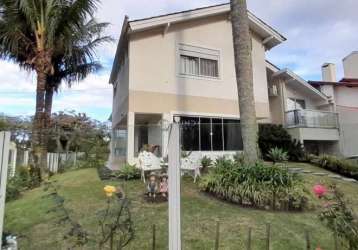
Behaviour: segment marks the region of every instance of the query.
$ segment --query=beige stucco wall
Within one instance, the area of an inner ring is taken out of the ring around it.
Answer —
[[[339,131],[336,129],[313,128],[288,128],[287,130],[288,132],[292,137],[293,138],[302,142],[303,141],[307,140],[328,141],[338,141],[339,139]]]
[[[358,88],[350,88],[341,86],[343,87],[335,87],[335,91],[336,109],[339,114],[340,128],[340,143],[341,153],[346,156],[358,155]]]
[[[210,114],[222,116],[234,116],[239,117],[239,110],[238,101],[234,100],[219,98],[195,96],[184,95],[180,95],[165,93],[142,91],[132,91],[131,89],[129,97],[129,111],[133,112],[152,113],[159,113],[182,112],[204,114]],[[269,111],[269,107],[267,103],[260,102],[256,102],[256,111],[258,119],[266,117]]]
[[[285,82],[281,79],[276,79],[274,80],[269,77],[268,78],[269,86],[272,88],[274,84],[277,88],[278,94],[277,96],[270,96],[269,98],[269,102],[270,118],[268,121],[269,123],[278,124],[283,124],[284,122],[285,103],[284,102],[286,93],[285,88]]]
[[[350,107],[357,107],[358,109],[358,88],[342,87],[344,86],[340,87],[335,87],[335,100],[337,105],[345,106]]]
[[[238,114],[236,79],[234,65],[234,55],[233,50],[231,24],[227,19],[227,15],[223,15],[179,24],[171,25],[167,33],[163,34],[164,28],[133,34],[130,39],[130,57],[129,88],[131,92],[129,103],[129,110],[136,112],[147,112],[148,109],[153,110],[158,109],[167,111],[171,109],[180,111],[185,110],[196,112],[200,110],[222,113]],[[216,50],[220,50],[220,79],[210,79],[183,77],[178,75],[178,55],[177,50],[180,43]],[[256,103],[261,106],[256,109],[262,117],[269,117],[265,56],[265,49],[258,37],[253,34],[253,52],[254,90]],[[138,98],[144,94],[146,98]],[[155,97],[163,98],[158,101]],[[207,107],[201,107],[204,103]],[[211,102],[208,98],[214,99]]]
[[[297,86],[296,88],[293,84],[286,84],[285,89],[286,87],[286,98],[293,98],[305,100],[306,105],[306,109],[318,110],[319,109],[318,106],[320,103],[310,98],[301,91],[300,90]]]
[[[354,51],[356,52],[353,52],[345,58],[343,59],[344,73],[344,77],[347,78],[358,78],[358,51]]]

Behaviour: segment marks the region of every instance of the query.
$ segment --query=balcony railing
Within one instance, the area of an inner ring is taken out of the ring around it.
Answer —
[[[339,128],[338,118],[338,114],[333,112],[322,111],[310,110],[293,110],[285,113],[286,127],[290,128],[294,127],[311,128]]]

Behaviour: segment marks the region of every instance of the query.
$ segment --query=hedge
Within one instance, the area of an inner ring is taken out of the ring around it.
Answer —
[[[322,155],[320,156],[313,156],[311,160],[312,163],[327,170],[331,171],[344,176],[358,180],[358,164],[353,161],[339,158],[334,156],[328,155]]]

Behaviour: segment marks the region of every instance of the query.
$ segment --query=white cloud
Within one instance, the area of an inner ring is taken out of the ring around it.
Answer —
[[[17,92],[26,91],[34,91],[36,86],[35,83],[34,74],[20,70],[18,65],[14,64],[10,62],[0,60],[0,94],[5,92],[14,91],[19,91]]]
[[[354,0],[337,1],[333,0],[276,0],[266,1],[264,7],[261,0],[249,0],[251,10],[258,16],[266,21],[271,25],[276,28],[288,38],[286,42],[268,53],[270,60],[282,67],[291,67],[296,73],[301,74],[302,77],[320,79],[320,66],[325,62],[332,62],[337,64],[338,76],[343,78],[342,58],[349,54],[352,50],[357,50],[358,31],[356,10],[358,9],[358,1]]]
[[[101,75],[96,75],[92,74],[83,81],[75,85],[70,88],[63,86],[56,97],[55,95],[54,104],[54,110],[73,109],[79,111],[84,109],[95,108],[106,108],[111,109],[112,105],[112,86],[108,82],[108,77],[109,73]]]

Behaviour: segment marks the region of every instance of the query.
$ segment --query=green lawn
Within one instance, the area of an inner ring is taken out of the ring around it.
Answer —
[[[185,178],[182,184],[182,225],[183,249],[214,249],[215,221],[219,218],[221,227],[220,249],[245,249],[248,227],[252,227],[252,249],[264,249],[265,243],[264,237],[266,223],[271,223],[272,231],[272,250],[285,250],[304,249],[304,230],[309,230],[312,234],[312,242],[314,247],[320,244],[322,249],[333,249],[333,238],[331,234],[317,218],[316,212],[292,213],[262,211],[242,208],[235,205],[219,201],[200,193],[191,178]],[[151,224],[157,224],[157,249],[167,249],[167,203],[159,204],[150,204],[143,201],[144,184],[139,181],[119,182],[100,182],[96,169],[86,169],[55,176],[52,180],[59,190],[59,194],[65,198],[65,206],[68,210],[72,219],[78,222],[89,234],[90,241],[85,247],[76,249],[97,249],[96,236],[98,232],[98,221],[96,212],[104,208],[106,198],[103,193],[103,186],[107,184],[121,185],[131,201],[131,210],[135,227],[135,238],[127,249],[151,249]],[[6,204],[5,230],[21,235],[20,240],[20,249],[67,249],[72,246],[71,239],[64,239],[64,235],[69,231],[70,227],[65,223],[57,224],[62,215],[60,211],[47,212],[56,205],[52,196],[45,196],[44,188],[39,188],[26,193],[18,200]],[[358,208],[358,196],[357,192],[358,184],[350,183],[337,180],[338,185],[352,201],[354,206]],[[331,178],[308,175],[304,175],[307,185],[310,189],[316,183],[322,181],[326,183],[331,182]],[[290,166],[307,168],[316,172],[326,172],[326,171],[307,164],[295,163],[289,163]]]

